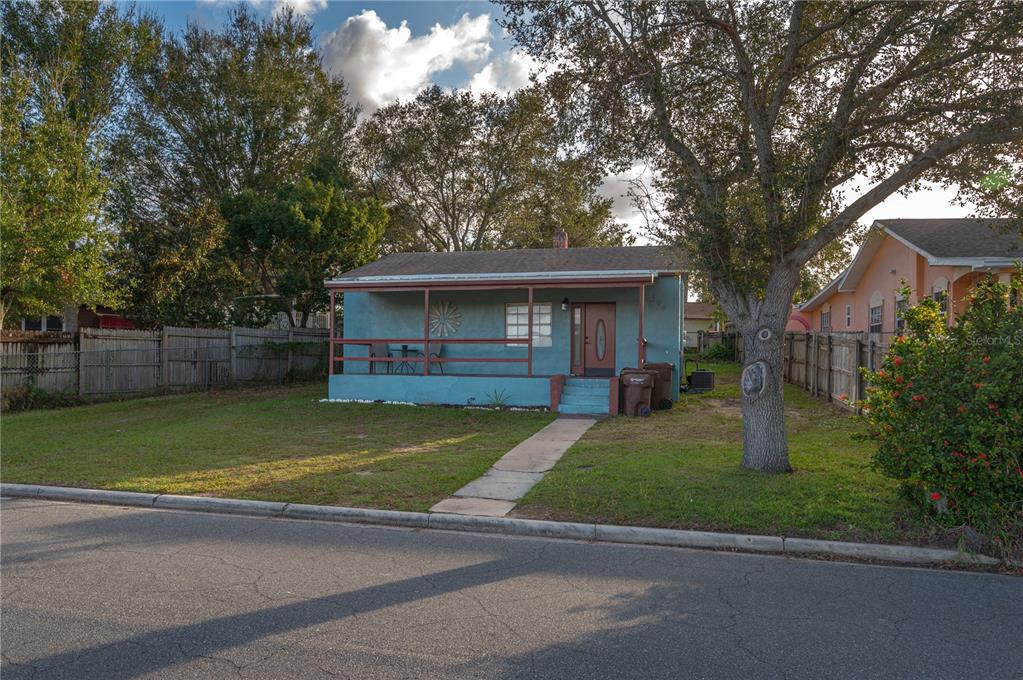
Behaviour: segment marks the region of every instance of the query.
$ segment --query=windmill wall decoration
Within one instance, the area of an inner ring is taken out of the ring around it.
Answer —
[[[454,336],[461,324],[462,315],[457,306],[447,301],[441,301],[431,305],[429,316],[429,323],[431,335],[437,337],[449,337]]]

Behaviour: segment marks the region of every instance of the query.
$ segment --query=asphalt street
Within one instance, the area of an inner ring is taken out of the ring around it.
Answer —
[[[38,678],[349,678],[353,679],[416,678],[1018,678],[1023,668],[1023,579],[1009,576],[828,562],[780,557],[385,528],[10,499],[2,500],[2,621],[0,625],[3,680]]]

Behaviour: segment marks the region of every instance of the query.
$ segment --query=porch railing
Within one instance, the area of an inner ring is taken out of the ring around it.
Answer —
[[[423,364],[423,375],[429,375],[431,364],[466,363],[506,363],[513,364],[522,363],[529,364],[526,375],[531,375],[532,338],[433,338],[427,339],[419,338],[334,338],[330,340],[329,363],[332,370],[338,362],[354,361],[358,362]],[[514,345],[527,349],[527,356],[521,357],[430,357],[430,347],[454,344],[471,345]],[[344,345],[362,346],[370,348],[374,345],[385,345],[389,347],[396,345],[419,345],[423,347],[422,356],[407,355],[399,356],[377,357],[370,354],[363,356],[344,356],[343,351]],[[334,348],[338,345],[342,345],[342,355],[337,355]]]

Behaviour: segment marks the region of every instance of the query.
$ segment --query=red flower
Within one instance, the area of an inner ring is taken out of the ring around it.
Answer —
[[[845,394],[841,394],[839,398],[843,402],[848,400],[848,396]]]
[[[898,398],[901,396],[901,392],[897,391],[893,392],[893,398]]]
[[[985,356],[982,360],[984,364],[988,364],[990,362],[990,358],[989,356]]]
[[[975,382],[974,381],[973,386],[976,389],[980,389],[983,385],[983,384],[979,382]]]
[[[904,382],[904,378],[901,376],[897,376],[895,380],[897,382],[895,383],[901,384]]]
[[[941,499],[942,498],[942,494],[938,492],[932,492],[930,496],[931,500],[933,501],[937,501]]]
[[[896,355],[893,359],[893,361],[894,365],[898,366],[902,364],[902,359],[901,357]]]
[[[913,401],[918,402],[923,402],[926,398],[922,395],[914,395],[912,398]]]

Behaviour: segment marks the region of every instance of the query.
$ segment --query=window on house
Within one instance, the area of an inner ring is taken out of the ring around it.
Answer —
[[[847,304],[845,308],[845,328],[851,328],[852,324],[852,304]]]
[[[1015,287],[1010,289],[1009,296],[1009,303],[1010,307],[1015,307],[1020,304],[1020,298],[1019,289]]]
[[[883,326],[883,303],[879,305],[870,307],[868,316],[869,322],[869,333],[881,333]]]
[[[43,319],[39,317],[33,318],[24,318],[22,324],[22,329],[26,331],[39,331],[43,330]]]
[[[59,316],[55,316],[51,315],[46,317],[46,330],[51,331],[63,331],[63,317]]]
[[[895,299],[895,326],[896,332],[902,332],[905,328],[905,322],[904,313],[908,306],[908,302],[905,298]]]
[[[552,346],[552,303],[544,302],[533,304],[533,347],[547,347]],[[528,335],[528,303],[507,303],[506,308],[506,338],[511,339],[526,339]],[[508,343],[513,346],[521,346],[521,343]]]
[[[935,290],[932,295],[932,298],[939,303],[942,313],[947,316],[948,312],[948,295],[946,290]]]
[[[831,312],[830,307],[822,310],[821,314],[820,323],[820,331],[825,332],[830,331],[831,327]]]

